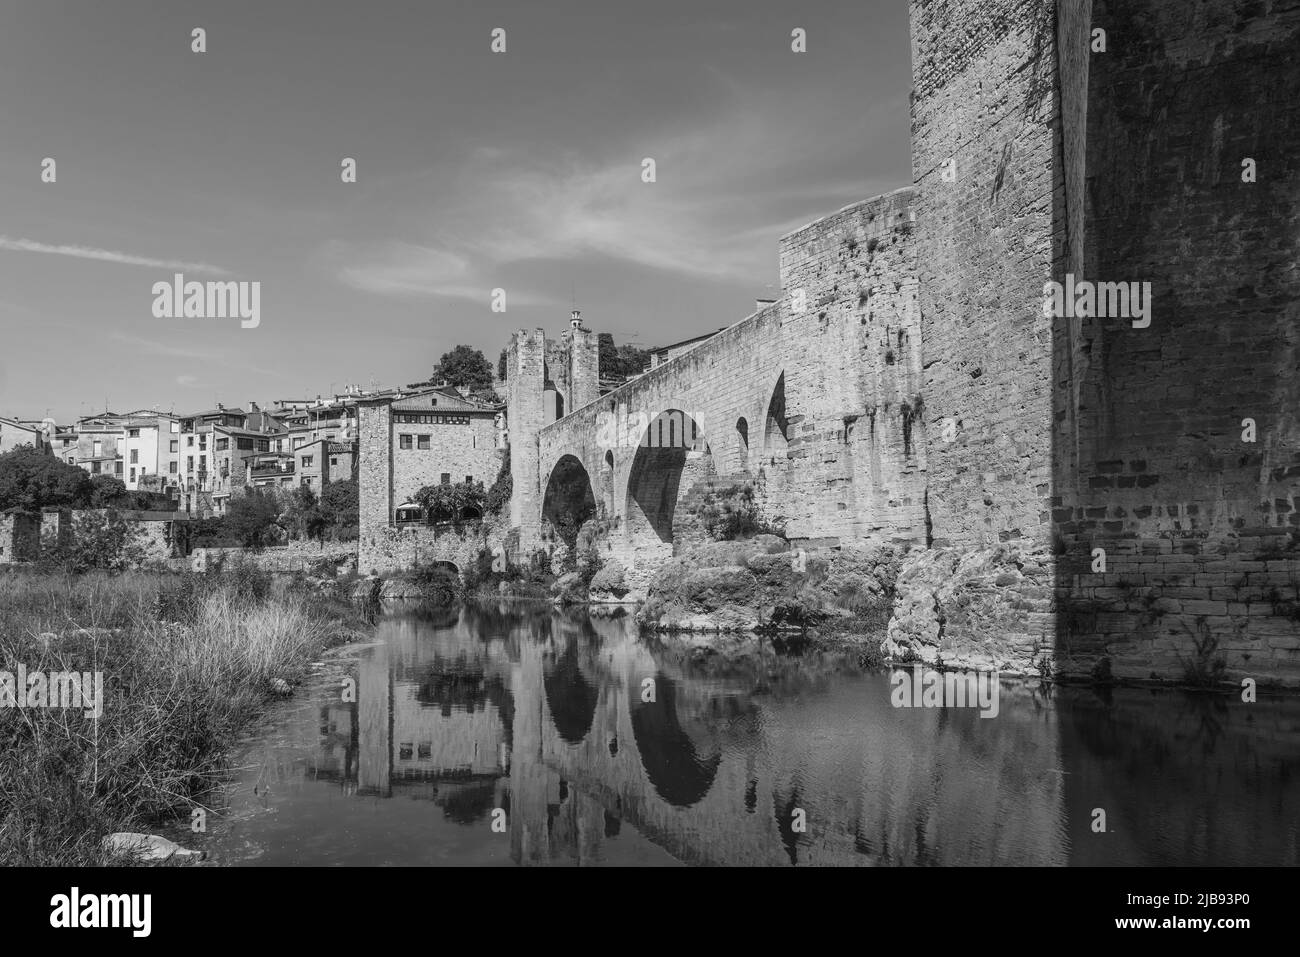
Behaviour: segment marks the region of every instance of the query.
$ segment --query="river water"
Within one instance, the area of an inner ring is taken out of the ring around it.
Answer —
[[[502,608],[392,610],[376,625],[375,644],[321,665],[314,680],[270,713],[236,757],[238,769],[206,834],[184,834],[184,843],[207,850],[212,862],[237,865],[908,865],[1295,864],[1300,862],[1300,698],[1279,695],[1244,704],[1238,696],[1141,689],[1098,690],[1003,681],[996,718],[969,707],[894,707],[890,671],[864,670],[852,648],[829,650],[752,638],[725,639],[713,651],[688,642],[642,638],[628,619]]]

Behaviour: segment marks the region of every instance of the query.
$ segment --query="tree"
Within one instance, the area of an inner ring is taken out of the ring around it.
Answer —
[[[475,393],[491,392],[493,383],[491,366],[481,351],[462,344],[443,354],[433,372],[434,381],[441,379],[468,392]]]
[[[513,492],[513,480],[510,468],[510,451],[508,446],[504,451],[502,463],[494,483],[487,493],[485,500],[485,511],[499,516],[509,505]]]
[[[247,489],[244,495],[231,498],[224,521],[226,531],[244,546],[259,550],[272,540],[277,533],[280,510],[274,489],[263,490],[253,488]]]
[[[497,370],[497,378],[502,382],[507,381],[507,361],[508,351],[502,348],[498,359]]]
[[[359,486],[356,480],[349,479],[327,483],[322,489],[319,501],[319,508],[329,527],[337,537],[342,530],[354,528],[359,525]]]
[[[618,347],[619,363],[622,376],[626,378],[640,374],[649,367],[651,352],[626,343]]]
[[[79,515],[70,541],[57,546],[45,560],[62,566],[71,572],[80,573],[95,569],[111,571],[121,571],[137,566],[144,560],[145,551],[140,541],[141,533],[138,526],[120,519],[112,513],[91,513]]]
[[[481,517],[484,512],[487,494],[481,482],[461,482],[423,486],[412,498],[425,510],[428,522],[458,522],[473,517]]]
[[[602,332],[598,335],[598,367],[599,377],[609,379],[622,377],[622,366],[612,333]]]
[[[91,488],[88,499],[90,507],[95,508],[120,507],[127,498],[127,490],[125,485],[120,479],[109,475],[102,474],[92,476],[90,480]]]
[[[28,445],[24,445],[0,455],[0,511],[16,508],[34,512],[44,507],[84,507],[89,503],[93,489],[90,477],[84,470]]]

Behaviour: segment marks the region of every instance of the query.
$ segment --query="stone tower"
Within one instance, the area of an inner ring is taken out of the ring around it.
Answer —
[[[539,536],[546,477],[539,474],[538,436],[542,428],[599,397],[599,358],[597,334],[581,326],[579,314],[575,310],[569,327],[558,341],[546,339],[544,329],[520,330],[513,334],[507,353],[506,399],[510,445],[510,466],[513,485],[511,504],[511,526],[520,532],[520,549],[528,551]]]

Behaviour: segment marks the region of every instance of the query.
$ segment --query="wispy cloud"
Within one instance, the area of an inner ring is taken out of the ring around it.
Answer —
[[[216,351],[184,346],[178,346],[163,342],[121,332],[114,332],[108,338],[125,344],[131,347],[133,351],[152,355],[197,360],[212,360],[220,357],[222,353]]]
[[[822,165],[837,145],[796,109],[775,135],[765,113],[741,107],[711,118],[714,122],[690,130],[640,131],[631,143],[609,144],[600,157],[498,147],[474,149],[449,184],[446,168],[430,169],[374,188],[382,207],[401,210],[398,227],[408,234],[397,241],[333,241],[323,249],[328,271],[347,286],[390,296],[449,296],[483,300],[512,264],[585,260],[589,269],[603,259],[695,280],[748,284],[771,273],[779,236],[862,196],[894,188],[899,183],[863,181]],[[642,182],[642,158],[656,160],[656,182]],[[838,133],[851,149],[856,130]],[[394,228],[391,216],[378,230]]]
[[[11,251],[41,253],[127,265],[196,272],[213,275],[228,275],[228,270],[206,263],[144,257],[118,251],[67,244],[49,244],[23,238],[16,238],[0,235],[0,249]]]

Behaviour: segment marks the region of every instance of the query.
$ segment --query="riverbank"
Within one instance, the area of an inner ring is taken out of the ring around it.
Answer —
[[[206,575],[143,572],[73,575],[25,570],[0,573],[0,671],[31,676],[79,673],[99,677],[103,700],[96,708],[62,707],[31,686],[22,708],[0,693],[0,865],[97,865],[111,862],[101,843],[109,833],[146,830],[169,822],[202,820],[204,792],[224,773],[226,756],[237,735],[263,712],[268,701],[292,689],[322,649],[357,638],[366,621],[351,604],[322,595],[298,576],[277,577],[245,565]]]

